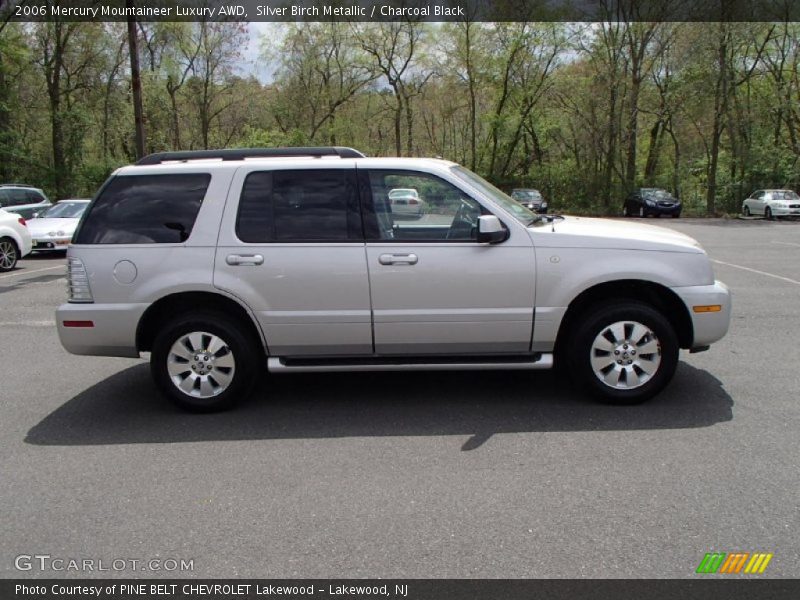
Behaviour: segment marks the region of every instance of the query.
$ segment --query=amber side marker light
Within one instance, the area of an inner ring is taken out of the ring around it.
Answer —
[[[93,321],[87,320],[66,320],[62,322],[64,327],[77,328],[89,328],[94,327]]]
[[[720,305],[697,305],[693,307],[693,311],[696,313],[721,312],[722,306]]]

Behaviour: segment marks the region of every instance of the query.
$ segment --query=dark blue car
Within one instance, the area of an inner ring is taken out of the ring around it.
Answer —
[[[630,193],[626,199],[623,208],[623,214],[627,217],[637,216],[641,217],[667,215],[677,218],[681,215],[682,206],[681,202],[672,196],[668,191],[657,188],[639,188]]]

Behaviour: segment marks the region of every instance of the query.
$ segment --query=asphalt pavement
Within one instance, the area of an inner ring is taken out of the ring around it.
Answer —
[[[52,312],[65,298],[64,258],[35,256],[21,261],[18,270],[0,275],[0,349],[2,353],[0,452],[0,577],[70,577],[103,576],[457,578],[691,577],[706,552],[769,552],[775,554],[762,578],[800,576],[800,468],[800,368],[800,223],[730,220],[661,219],[658,224],[690,234],[706,247],[718,277],[733,289],[734,309],[730,334],[704,354],[683,353],[675,379],[661,396],[639,407],[599,406],[577,394],[558,373],[493,372],[279,375],[265,379],[254,398],[233,412],[210,415],[183,414],[157,396],[144,360],[71,356],[58,343]],[[53,559],[100,560],[110,571],[53,570]],[[191,562],[191,570],[172,569],[169,560]],[[46,555],[51,559],[18,559]]]

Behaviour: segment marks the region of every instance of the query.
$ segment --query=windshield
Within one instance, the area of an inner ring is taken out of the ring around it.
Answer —
[[[88,205],[88,202],[59,202],[48,209],[39,215],[40,218],[79,218],[82,214]]]
[[[455,166],[450,168],[453,173],[463,180],[475,187],[488,197],[500,205],[517,220],[527,226],[527,225],[538,216],[484,179],[467,169],[461,166]]]
[[[642,191],[644,196],[649,198],[660,199],[673,199],[673,197],[670,193],[665,190],[661,189],[646,189]]]

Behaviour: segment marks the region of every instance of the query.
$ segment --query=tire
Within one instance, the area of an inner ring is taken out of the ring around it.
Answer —
[[[743,214],[745,217],[749,217],[751,216],[751,212],[748,206],[745,205],[743,209]]]
[[[17,265],[19,258],[19,251],[15,243],[11,238],[5,237],[0,238],[0,272],[5,272],[13,270]]]
[[[764,218],[768,220],[773,220],[773,216],[771,208],[767,206],[764,211]]]
[[[638,216],[641,218],[645,218],[647,217],[647,213],[645,211],[644,207],[640,207]]]
[[[629,218],[632,216],[627,204],[623,206],[623,216]]]
[[[661,391],[670,381],[676,370],[679,352],[678,340],[673,327],[661,313],[647,305],[636,301],[622,300],[611,302],[585,315],[585,321],[573,330],[568,348],[568,358],[571,373],[575,375],[578,383],[585,391],[605,402],[615,404],[637,404],[649,399]]]
[[[151,356],[151,373],[157,386],[162,393],[181,408],[193,412],[213,412],[229,409],[249,395],[256,380],[263,355],[260,341],[239,323],[221,313],[201,311],[178,317],[166,324],[154,340]]]

